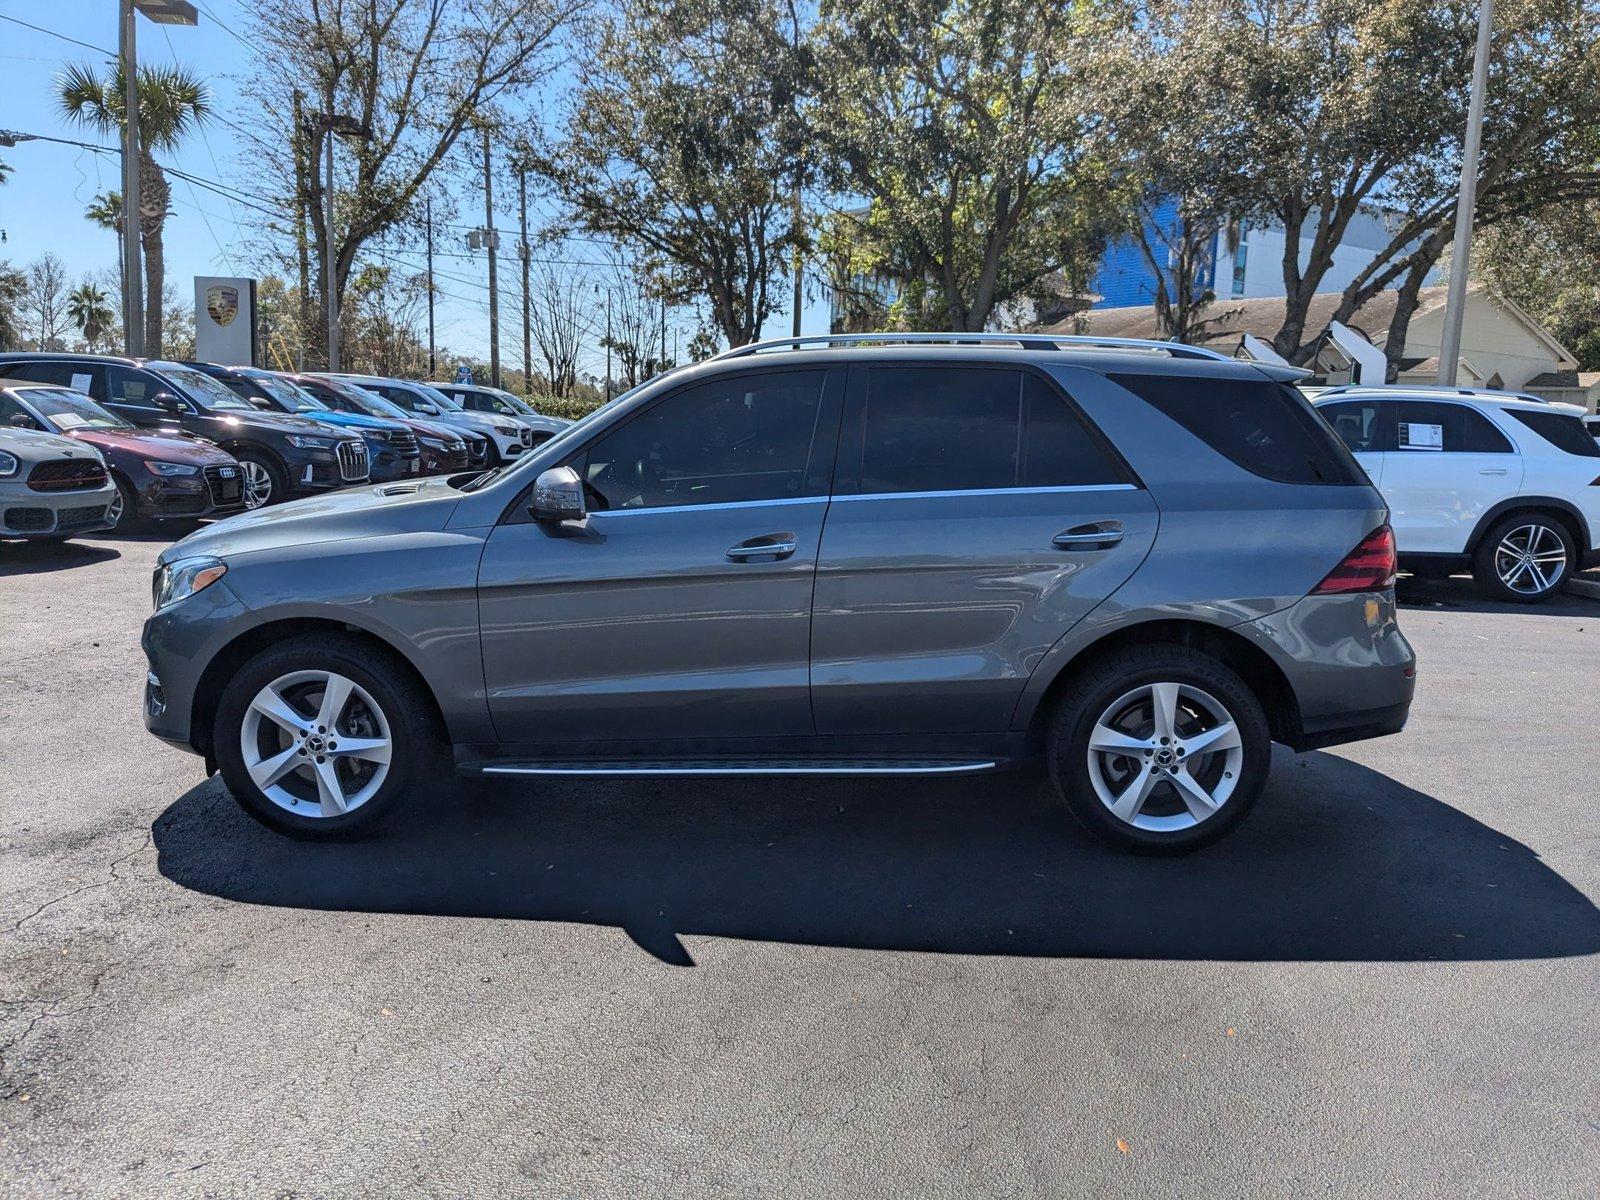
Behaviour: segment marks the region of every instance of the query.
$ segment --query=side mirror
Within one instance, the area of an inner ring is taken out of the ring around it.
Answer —
[[[429,415],[438,415],[440,411],[436,405],[430,402],[422,401],[415,406],[416,411]]]
[[[555,467],[543,471],[536,479],[530,513],[538,520],[555,522],[584,519],[587,514],[582,481],[576,471],[569,467]]]
[[[181,414],[184,410],[183,402],[176,396],[168,392],[159,392],[151,399],[155,406],[164,411],[173,414]]]

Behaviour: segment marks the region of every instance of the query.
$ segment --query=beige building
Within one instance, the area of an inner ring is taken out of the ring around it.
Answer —
[[[1580,404],[1594,412],[1600,399],[1600,372],[1578,372],[1572,355],[1525,310],[1480,283],[1468,288],[1457,377],[1461,385],[1527,391],[1551,400]],[[1409,326],[1399,374],[1400,382],[1430,383],[1436,382],[1446,288],[1423,288]],[[1270,343],[1283,318],[1283,297],[1215,301],[1208,315],[1214,320],[1207,344],[1226,351],[1238,347],[1246,333]],[[1146,338],[1159,337],[1151,305],[1123,308],[1093,309],[1048,327],[1051,332]],[[1385,347],[1397,294],[1389,290],[1373,298],[1345,324],[1381,349]],[[1312,365],[1318,382],[1332,385],[1350,381],[1353,363],[1331,340],[1324,338]],[[1307,323],[1310,329],[1324,328],[1337,308],[1341,296],[1331,292],[1313,297]]]

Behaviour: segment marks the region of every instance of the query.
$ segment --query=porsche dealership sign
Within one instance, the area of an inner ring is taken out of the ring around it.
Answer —
[[[195,277],[195,315],[196,353],[199,360],[231,365],[256,365],[257,359],[255,302],[256,296],[256,280],[247,278]]]

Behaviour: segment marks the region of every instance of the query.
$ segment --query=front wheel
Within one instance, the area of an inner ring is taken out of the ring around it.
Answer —
[[[287,479],[284,471],[268,454],[251,449],[242,449],[235,452],[243,477],[245,506],[247,510],[253,510],[287,499]]]
[[[214,754],[227,787],[247,813],[266,826],[291,837],[315,840],[345,839],[366,834],[402,802],[409,791],[435,769],[440,745],[428,699],[413,676],[393,658],[353,639],[320,635],[294,639],[264,650],[237,672],[220,699],[214,725]]]
[[[1056,708],[1050,742],[1049,763],[1053,782],[1070,812],[1094,835],[1112,845],[1141,853],[1183,853],[1210,844],[1234,829],[1256,804],[1270,765],[1270,733],[1261,704],[1239,676],[1209,655],[1182,646],[1147,646],[1119,652],[1095,665],[1071,684]]]
[[[1577,559],[1577,550],[1571,534],[1562,522],[1538,512],[1509,513],[1494,524],[1478,546],[1473,558],[1473,575],[1480,588],[1496,598],[1516,603],[1536,603],[1546,600],[1560,590],[1569,579]]]

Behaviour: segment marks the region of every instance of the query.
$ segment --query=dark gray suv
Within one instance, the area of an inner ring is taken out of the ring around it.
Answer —
[[[649,775],[946,775],[983,772],[1042,756],[1068,810],[1100,838],[1139,851],[1178,851],[1206,844],[1239,824],[1264,788],[1273,740],[1301,750],[1399,731],[1414,693],[1414,654],[1395,623],[1393,542],[1383,501],[1341,443],[1278,370],[1179,345],[1011,335],[871,335],[756,344],[646,383],[569,428],[508,469],[340,492],[210,526],[162,553],[143,642],[149,661],[145,721],[154,734],[201,754],[252,816],[287,835],[322,839],[365,832],[408,795],[440,798],[439,772],[498,777]]]

